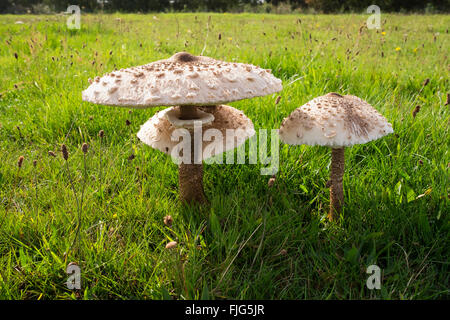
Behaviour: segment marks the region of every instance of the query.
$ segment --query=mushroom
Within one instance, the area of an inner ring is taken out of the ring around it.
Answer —
[[[230,63],[203,56],[195,56],[185,52],[179,52],[168,59],[156,61],[146,65],[118,70],[96,79],[82,94],[83,100],[99,104],[138,108],[144,108],[162,106],[173,106],[156,114],[143,125],[137,135],[140,140],[154,148],[172,155],[179,163],[179,191],[181,201],[185,203],[207,203],[203,188],[203,167],[202,160],[238,146],[255,133],[252,122],[240,111],[224,104],[233,101],[271,94],[282,90],[281,80],[272,75],[270,71],[256,66],[240,63]],[[217,129],[226,137],[226,129],[240,129],[240,136],[231,145],[222,145],[215,140],[206,144],[195,136],[195,128],[198,124],[203,129]],[[172,152],[177,142],[172,141],[172,135],[177,127],[188,130],[191,138],[191,153],[187,162],[185,156]],[[211,152],[194,159],[194,153],[201,143],[203,151],[207,150]]]
[[[345,148],[357,144],[363,144],[382,137],[393,132],[392,126],[381,114],[365,101],[355,96],[349,95],[342,95],[332,92],[314,99],[293,111],[290,116],[284,119],[279,130],[280,139],[286,144],[295,145],[303,144],[327,146],[332,147],[330,181],[330,208],[328,216],[330,220],[335,220],[341,212],[344,203],[343,184],[344,164],[345,166],[344,152]]]
[[[211,142],[200,143],[201,148],[199,158],[195,163],[183,163],[183,155],[177,147],[179,142],[172,140],[173,133],[178,128],[188,128],[191,138],[195,134],[193,129],[194,123],[190,126],[191,120],[184,120],[187,124],[183,124],[178,115],[181,113],[180,107],[172,107],[164,110],[156,114],[151,118],[142,126],[137,135],[140,140],[146,144],[167,154],[172,155],[179,163],[179,186],[180,198],[185,202],[195,201],[199,203],[205,202],[202,179],[203,173],[202,161],[214,156],[235,148],[244,143],[248,138],[252,137],[255,133],[252,121],[248,118],[240,111],[230,106],[223,105],[208,107],[201,107],[196,111],[201,115],[198,119],[214,119],[210,122],[203,122],[202,131],[207,133],[209,129],[219,130],[221,137],[226,137],[229,129],[239,130],[239,135],[235,136],[236,140],[234,140],[230,143],[225,139],[218,139],[214,137]],[[195,146],[191,146],[191,156],[194,152]],[[192,138],[191,143],[199,142]]]

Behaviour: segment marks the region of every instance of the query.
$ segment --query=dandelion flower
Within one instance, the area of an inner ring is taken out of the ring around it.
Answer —
[[[384,36],[386,35],[386,32],[385,33],[384,31],[380,33]]]
[[[396,47],[395,50],[396,51],[400,51],[402,49],[400,47]]]

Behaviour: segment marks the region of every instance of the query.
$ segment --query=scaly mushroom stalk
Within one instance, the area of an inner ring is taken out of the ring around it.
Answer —
[[[344,204],[343,183],[343,177],[345,165],[345,159],[344,152],[346,148],[343,147],[339,148],[332,148],[331,163],[330,182],[331,180],[330,193],[330,209],[328,217],[330,221],[336,220],[338,218]]]
[[[207,202],[204,192],[203,183],[203,163],[197,164],[194,161],[194,156],[195,144],[200,142],[195,141],[194,131],[191,129],[189,130],[191,137],[191,155],[190,159],[191,163],[179,163],[179,193],[181,202],[189,204],[194,203],[203,204]],[[197,119],[197,106],[180,106],[180,119],[185,120]]]
[[[180,106],[180,114],[179,119],[184,120],[198,119],[198,117],[197,106]]]

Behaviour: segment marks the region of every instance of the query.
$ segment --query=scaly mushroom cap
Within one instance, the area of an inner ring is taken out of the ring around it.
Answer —
[[[160,60],[146,65],[119,70],[91,80],[91,85],[82,92],[82,100],[98,104],[142,108],[160,106],[198,105],[215,105],[248,98],[267,95],[282,90],[281,80],[272,75],[269,70],[263,69],[249,64],[225,62],[202,56],[195,56],[184,52],[180,52],[165,60]]]
[[[349,95],[342,96],[336,93],[328,93],[327,95],[321,96],[314,99],[293,111],[290,116],[284,119],[281,125],[279,132],[281,140],[285,143],[293,145],[305,144],[310,145],[317,145],[335,147],[351,146],[357,144],[363,144],[381,137],[393,132],[392,126],[381,114],[365,101],[355,96]]]
[[[235,148],[242,144],[249,138],[255,134],[253,123],[243,112],[227,105],[221,105],[209,107],[200,107],[201,111],[212,114],[215,117],[213,122],[202,126],[203,140],[207,140],[208,129],[218,129],[223,137],[222,141],[214,136],[209,141],[202,141],[203,152],[207,147],[212,153],[201,157],[203,160]],[[167,120],[167,113],[175,113],[179,107],[171,107],[158,112],[143,125],[141,127],[137,135],[140,140],[153,148],[161,151],[167,154],[171,155],[173,148],[178,144],[182,142],[182,138],[178,141],[172,141],[171,137],[176,127]],[[235,139],[231,143],[227,143],[226,134],[227,136],[227,129],[236,129]],[[210,132],[213,136],[214,132],[210,131]],[[181,158],[182,155],[177,155]]]

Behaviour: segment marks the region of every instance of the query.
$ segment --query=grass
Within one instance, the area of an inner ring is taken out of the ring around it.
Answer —
[[[188,14],[118,15],[82,15],[81,30],[67,30],[63,16],[0,16],[0,298],[5,299],[429,299],[440,299],[449,297],[449,106],[444,104],[449,90],[449,15],[382,15],[382,30],[363,28],[367,15],[318,15]],[[136,137],[139,126],[161,108],[137,110],[94,105],[81,101],[81,91],[88,86],[87,80],[115,69],[143,64],[168,57],[181,50],[230,61],[247,62],[271,69],[284,82],[280,103],[274,104],[279,94],[230,103],[253,120],[256,130],[278,128],[283,118],[307,101],[331,91],[354,94],[368,101],[392,123],[395,134],[347,149],[344,182],[345,206],[340,223],[329,223],[326,218],[330,195],[326,185],[329,176],[330,154],[329,148],[280,145],[280,168],[273,188],[267,187],[269,176],[259,175],[263,165],[205,165],[205,191],[212,205],[205,209],[180,207],[177,192],[177,168],[167,156],[140,143]],[[77,261],[82,271],[82,289],[74,292],[66,288],[66,266]],[[366,268],[373,263],[382,269],[382,290],[366,289]],[[77,200],[83,195],[80,241],[71,246],[77,236],[78,218]],[[61,144],[67,145],[70,154],[66,165],[60,151]],[[174,217],[172,228],[165,226],[162,219],[167,215]],[[175,239],[179,245],[168,251],[164,245]],[[86,159],[81,149],[82,143],[90,144]],[[411,116],[416,104],[422,107],[415,117]],[[24,156],[22,167],[18,168],[18,157]],[[97,136],[104,129],[104,139]]]

